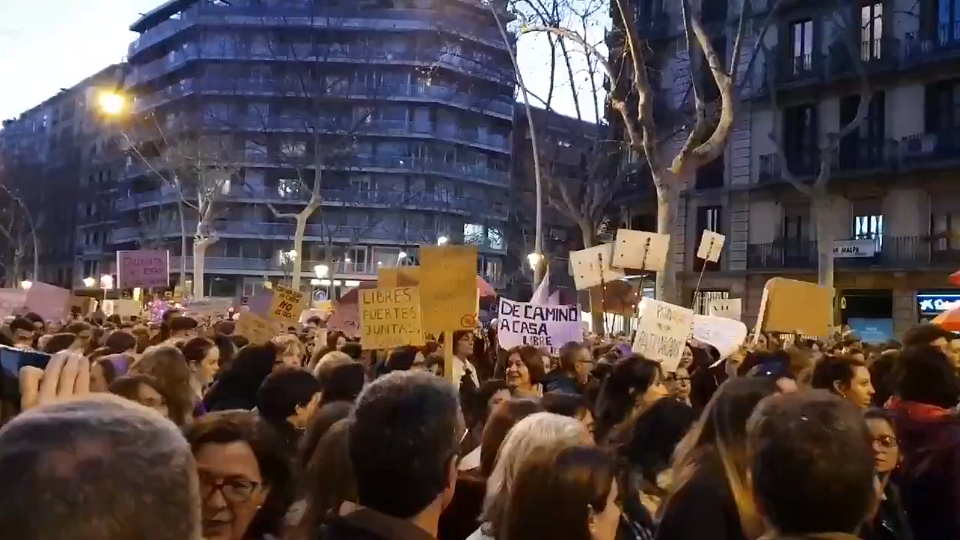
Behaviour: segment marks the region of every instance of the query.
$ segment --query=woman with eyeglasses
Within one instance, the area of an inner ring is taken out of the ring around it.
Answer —
[[[890,415],[887,411],[877,408],[870,408],[863,413],[872,436],[876,471],[884,490],[884,496],[874,520],[865,526],[861,536],[868,540],[910,540],[914,538],[899,490],[893,480],[901,461],[899,444]]]
[[[244,411],[224,411],[205,415],[185,429],[185,437],[191,446],[196,463],[200,488],[203,535],[204,540],[262,540],[280,536],[286,513],[294,498],[294,486],[288,458],[283,445],[272,428],[258,419],[255,413]]]
[[[684,367],[678,367],[674,373],[665,374],[665,381],[669,396],[674,399],[687,405],[691,405],[690,397],[691,389],[691,378],[688,369]]]

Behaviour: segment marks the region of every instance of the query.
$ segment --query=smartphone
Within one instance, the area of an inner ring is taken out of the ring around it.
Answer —
[[[19,349],[0,345],[0,368],[5,373],[16,378],[23,367],[30,366],[45,370],[52,356],[42,352]]]

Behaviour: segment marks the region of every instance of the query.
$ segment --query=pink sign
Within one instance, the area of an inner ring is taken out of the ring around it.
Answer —
[[[361,334],[360,329],[360,313],[358,303],[354,302],[353,303],[339,304],[335,307],[333,312],[327,322],[327,330],[338,330],[344,333],[347,337],[354,338],[359,338]]]
[[[41,282],[34,282],[27,292],[26,303],[25,307],[30,311],[39,314],[44,320],[51,321],[58,321],[63,319],[69,311],[69,303],[72,291]]]
[[[117,251],[117,261],[118,289],[145,288],[157,287],[164,288],[169,286],[169,253],[165,250],[139,250],[135,251]]]

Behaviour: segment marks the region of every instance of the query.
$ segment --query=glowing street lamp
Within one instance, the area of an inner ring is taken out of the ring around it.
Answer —
[[[126,99],[119,93],[112,91],[101,91],[97,98],[99,108],[106,114],[113,116],[121,114],[126,108]]]
[[[20,282],[21,289],[28,290],[32,287],[33,284],[32,281],[28,280],[24,280]]]
[[[313,286],[317,286],[321,285],[321,280],[316,278],[312,278],[314,279],[311,279],[310,284]]]
[[[114,286],[114,281],[112,275],[105,274],[100,277],[100,285],[102,289],[107,290],[112,290]]]
[[[446,245],[449,241],[448,237],[444,236],[440,236],[437,240],[437,245],[441,246]]]
[[[329,266],[323,264],[319,264],[313,267],[314,272],[318,279],[322,279],[326,278],[329,273]]]
[[[93,288],[96,282],[96,280],[92,277],[87,277],[82,280],[85,287],[88,288]]]
[[[529,266],[530,264],[531,269],[535,270],[540,263],[543,258],[541,254],[535,252],[527,255],[527,259]]]

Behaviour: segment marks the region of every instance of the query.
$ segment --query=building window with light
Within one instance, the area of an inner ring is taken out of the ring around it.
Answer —
[[[484,245],[484,229],[483,225],[479,224],[466,223],[463,227],[463,240],[464,244],[477,245]]]

